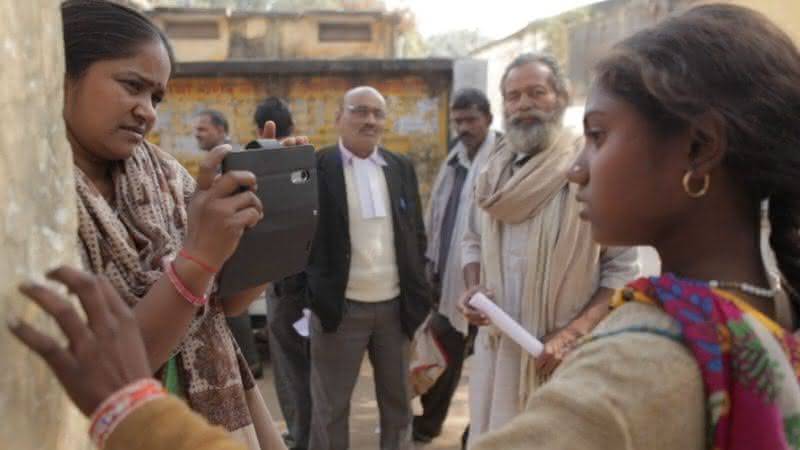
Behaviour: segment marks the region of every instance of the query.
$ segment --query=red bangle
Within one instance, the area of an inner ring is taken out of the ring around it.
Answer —
[[[212,274],[216,274],[219,270],[207,264],[201,260],[195,257],[190,254],[182,247],[178,252],[179,255],[194,263],[204,270]]]
[[[158,381],[148,378],[132,383],[111,395],[93,412],[89,432],[91,439],[99,449],[103,449],[109,436],[122,421],[136,409],[148,402],[166,395],[166,391]]]
[[[164,259],[163,266],[164,266],[164,270],[175,290],[185,299],[190,303],[196,306],[201,307],[205,305],[208,301],[208,295],[198,296],[191,292],[180,279],[174,267],[174,262]]]

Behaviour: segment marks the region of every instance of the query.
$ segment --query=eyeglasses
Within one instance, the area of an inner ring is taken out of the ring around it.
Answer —
[[[346,108],[354,115],[360,118],[365,118],[372,114],[377,120],[381,120],[385,119],[386,115],[385,110],[378,108],[371,108],[367,106],[359,106],[347,105]]]

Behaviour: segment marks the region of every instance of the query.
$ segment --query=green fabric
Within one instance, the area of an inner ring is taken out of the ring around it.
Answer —
[[[173,356],[168,361],[165,366],[163,373],[163,383],[168,392],[185,400],[185,395],[178,371],[178,367],[177,356]]]

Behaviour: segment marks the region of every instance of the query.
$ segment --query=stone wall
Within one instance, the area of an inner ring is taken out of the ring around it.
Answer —
[[[64,69],[61,24],[57,0],[6,1],[0,11],[0,61],[4,62],[0,75],[0,122],[5,126],[0,138],[0,269],[0,318],[20,317],[45,330],[53,330],[54,324],[17,292],[17,283],[29,279],[42,281],[42,272],[61,263],[77,264],[75,203],[71,157],[61,116],[63,73]],[[38,358],[18,343],[8,331],[3,320],[0,329],[0,418],[0,448],[19,450],[75,450],[87,448],[86,422],[63,394],[55,378]]]

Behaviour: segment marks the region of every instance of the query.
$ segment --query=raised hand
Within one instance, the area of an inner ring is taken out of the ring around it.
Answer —
[[[225,156],[232,148],[228,145],[221,145],[211,150],[201,164],[197,181],[197,189],[188,207],[188,230],[184,245],[188,252],[212,266],[218,268],[233,254],[245,229],[253,226],[263,218],[263,206],[254,192],[257,188],[255,175],[248,171],[231,171],[218,176],[218,169]]]
[[[91,414],[104,400],[117,391],[135,381],[152,376],[144,344],[132,310],[122,300],[106,278],[63,266],[47,274],[48,278],[63,284],[73,293],[77,295],[86,313],[87,322],[83,321],[77,312],[65,298],[51,289],[38,284],[27,284],[20,287],[20,291],[53,317],[69,342],[66,349],[51,337],[35,329],[24,321],[14,320],[9,322],[9,329],[23,344],[42,357],[64,388],[70,398],[85,415]]]

